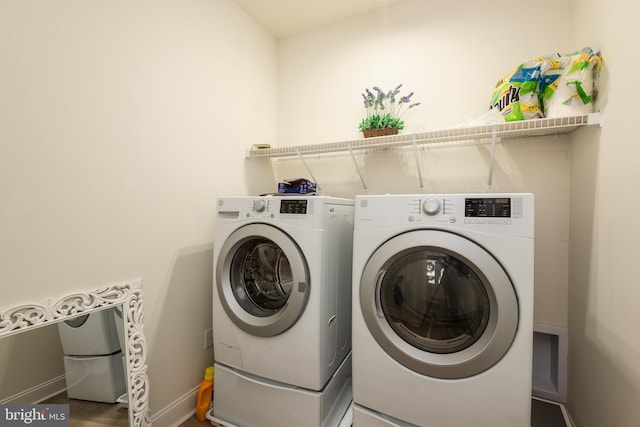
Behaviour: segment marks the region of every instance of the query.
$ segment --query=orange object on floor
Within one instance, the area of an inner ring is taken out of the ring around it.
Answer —
[[[207,412],[210,410],[213,396],[214,376],[214,366],[210,366],[206,368],[204,377],[200,385],[197,398],[196,407],[196,418],[200,421],[205,421]]]

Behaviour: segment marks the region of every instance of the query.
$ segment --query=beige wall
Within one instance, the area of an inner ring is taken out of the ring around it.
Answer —
[[[592,0],[585,2],[549,2],[532,8],[504,2],[428,6],[427,2],[408,1],[376,13],[279,42],[279,144],[286,145],[327,142],[358,138],[356,126],[361,116],[359,92],[374,83],[388,88],[402,81],[425,104],[408,117],[407,131],[431,130],[455,125],[481,112],[496,77],[515,64],[540,53],[575,50],[585,46],[601,49],[605,62],[600,84],[604,123],[603,129],[589,127],[564,138],[547,138],[508,142],[498,151],[499,167],[494,186],[496,191],[533,191],[536,195],[536,263],[535,322],[570,328],[568,407],[578,427],[633,427],[640,424],[637,402],[640,395],[640,341],[635,330],[640,320],[635,304],[640,295],[634,267],[640,257],[639,231],[634,214],[639,211],[637,158],[640,153],[633,124],[638,112],[638,86],[633,84],[639,64],[633,43],[639,6],[624,0],[608,3]],[[486,166],[486,148],[427,150],[420,156],[427,191],[475,191],[483,189]],[[372,193],[419,191],[415,169],[410,153],[375,153],[357,157]],[[363,191],[349,158],[337,156],[307,160],[318,181],[330,192],[349,196]],[[307,174],[296,159],[274,161],[275,179]],[[471,63],[482,67],[461,79],[460,70],[470,70]],[[457,32],[466,29],[464,41]]]
[[[271,142],[275,139],[276,41],[230,0],[151,1],[7,0],[0,3],[0,57],[3,61],[0,82],[0,251],[0,309],[30,302],[39,302],[81,290],[88,291],[125,280],[143,279],[152,415],[195,387],[213,358],[211,349],[204,350],[204,330],[211,327],[212,252],[215,200],[218,195],[246,193],[244,150],[252,141]]]
[[[640,324],[640,311],[637,306],[640,296],[636,269],[640,258],[640,228],[637,223],[637,214],[640,210],[640,169],[637,164],[640,151],[635,123],[640,112],[637,101],[640,96],[639,85],[626,83],[636,79],[640,61],[634,52],[637,35],[637,18],[640,8],[636,3],[624,0],[603,3],[595,0],[582,1],[577,18],[577,37],[592,37],[600,42],[605,63],[601,82],[604,123],[600,133],[578,132],[571,137],[571,225],[569,307],[569,379],[568,402],[571,413],[578,427],[634,427],[640,425],[638,403],[640,396],[640,341],[636,326]]]
[[[551,51],[569,51],[589,45],[602,49],[605,60],[605,124],[601,131],[586,128],[569,137],[530,139],[499,145],[494,190],[536,193],[536,322],[570,327],[569,407],[579,427],[631,427],[640,424],[636,403],[640,392],[638,312],[633,303],[640,297],[633,268],[638,257],[637,199],[626,195],[636,193],[639,170],[634,163],[639,151],[633,123],[639,97],[635,73],[639,66],[632,43],[638,7],[627,0],[574,2],[539,1],[535,6],[499,1],[448,4],[407,0],[381,11],[276,42],[229,1],[109,1],[105,2],[11,0],[0,3],[0,55],[3,59],[0,111],[0,232],[0,284],[2,292],[1,308],[139,277],[144,280],[152,413],[160,410],[196,385],[212,353],[202,350],[203,332],[210,325],[212,231],[215,196],[268,191],[279,178],[307,175],[298,161],[273,161],[243,161],[244,149],[253,143],[304,144],[358,138],[357,124],[361,118],[360,91],[375,84],[390,87],[402,82],[424,105],[407,115],[407,132],[450,127],[482,113],[497,78],[524,60]],[[480,191],[486,189],[487,147],[473,147],[424,151],[420,156],[426,191]],[[357,156],[371,193],[419,191],[413,157],[403,152]],[[328,193],[349,196],[363,191],[348,157],[309,159],[312,170]]]
[[[486,111],[496,82],[501,76],[521,63],[540,55],[556,51],[571,51],[584,47],[572,44],[572,3],[546,0],[533,6],[503,1],[478,2],[469,0],[451,7],[440,2],[404,1],[370,14],[279,41],[278,132],[280,145],[332,142],[360,138],[357,127],[364,113],[360,92],[375,85],[388,89],[404,82],[405,94],[415,90],[414,99],[423,103],[405,116],[407,132],[449,128],[477,117]],[[562,327],[567,327],[569,199],[569,150],[567,137],[509,141],[498,146],[492,191],[534,192],[536,199],[536,269],[535,322]],[[481,146],[425,149],[419,157],[425,192],[475,192],[488,190],[489,146]],[[369,194],[421,192],[416,163],[411,151],[357,155]],[[364,192],[356,169],[347,155],[306,160],[325,193],[349,197]],[[273,160],[276,179],[309,175],[299,160]],[[542,20],[554,31],[535,32]]]
[[[57,378],[63,377],[65,373],[63,359],[64,355],[59,337],[57,325],[50,325],[45,327],[38,328],[25,333],[18,334],[0,339],[0,403],[4,400],[11,401],[10,403],[28,403],[24,400],[15,401],[11,399],[32,388]]]
[[[329,25],[318,30],[281,40],[278,47],[279,84],[278,89],[278,145],[293,145],[327,142],[359,138],[358,125],[363,115],[361,92],[376,85],[388,89],[404,83],[403,95],[414,90],[413,100],[422,102],[421,106],[406,115],[407,132],[448,128],[476,117],[487,110],[495,83],[501,76],[523,62],[540,55],[558,51],[563,52],[578,49],[571,41],[573,22],[573,2],[544,0],[528,5],[499,0],[479,1],[465,0],[453,4],[439,1],[404,0],[370,14]]]

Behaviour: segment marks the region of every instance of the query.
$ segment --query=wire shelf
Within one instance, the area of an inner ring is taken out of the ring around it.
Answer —
[[[477,126],[456,128],[418,133],[376,137],[329,143],[273,148],[254,148],[247,151],[247,157],[251,158],[260,157],[267,157],[271,158],[295,156],[365,150],[376,150],[407,146],[461,141],[507,139],[568,134],[581,126],[597,125],[601,124],[601,112],[568,117],[537,119]]]

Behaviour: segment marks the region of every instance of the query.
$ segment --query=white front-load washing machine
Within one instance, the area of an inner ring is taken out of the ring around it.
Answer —
[[[412,426],[437,427],[530,427],[532,372],[534,241],[534,200],[532,194],[462,194],[358,196],[355,201],[353,279],[353,427]]]
[[[324,426],[343,413],[351,401],[351,274],[353,215],[353,200],[318,196],[269,196],[265,197],[231,197],[218,199],[214,244],[213,326],[216,373],[214,417],[241,426],[299,426],[301,421],[308,426]]]

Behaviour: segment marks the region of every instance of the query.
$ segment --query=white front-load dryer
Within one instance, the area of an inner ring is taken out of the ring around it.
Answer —
[[[353,427],[390,426],[460,427],[530,427],[532,367],[534,243],[533,194],[462,194],[424,195],[357,196],[355,201],[353,279]]]
[[[214,244],[213,330],[216,371],[216,403],[213,414],[220,419],[244,426],[290,425],[292,419],[309,418],[308,426],[324,425],[339,411],[344,411],[351,400],[351,271],[354,201],[322,196],[270,196],[266,197],[231,197],[218,199]],[[243,403],[248,396],[263,398],[249,405]]]

